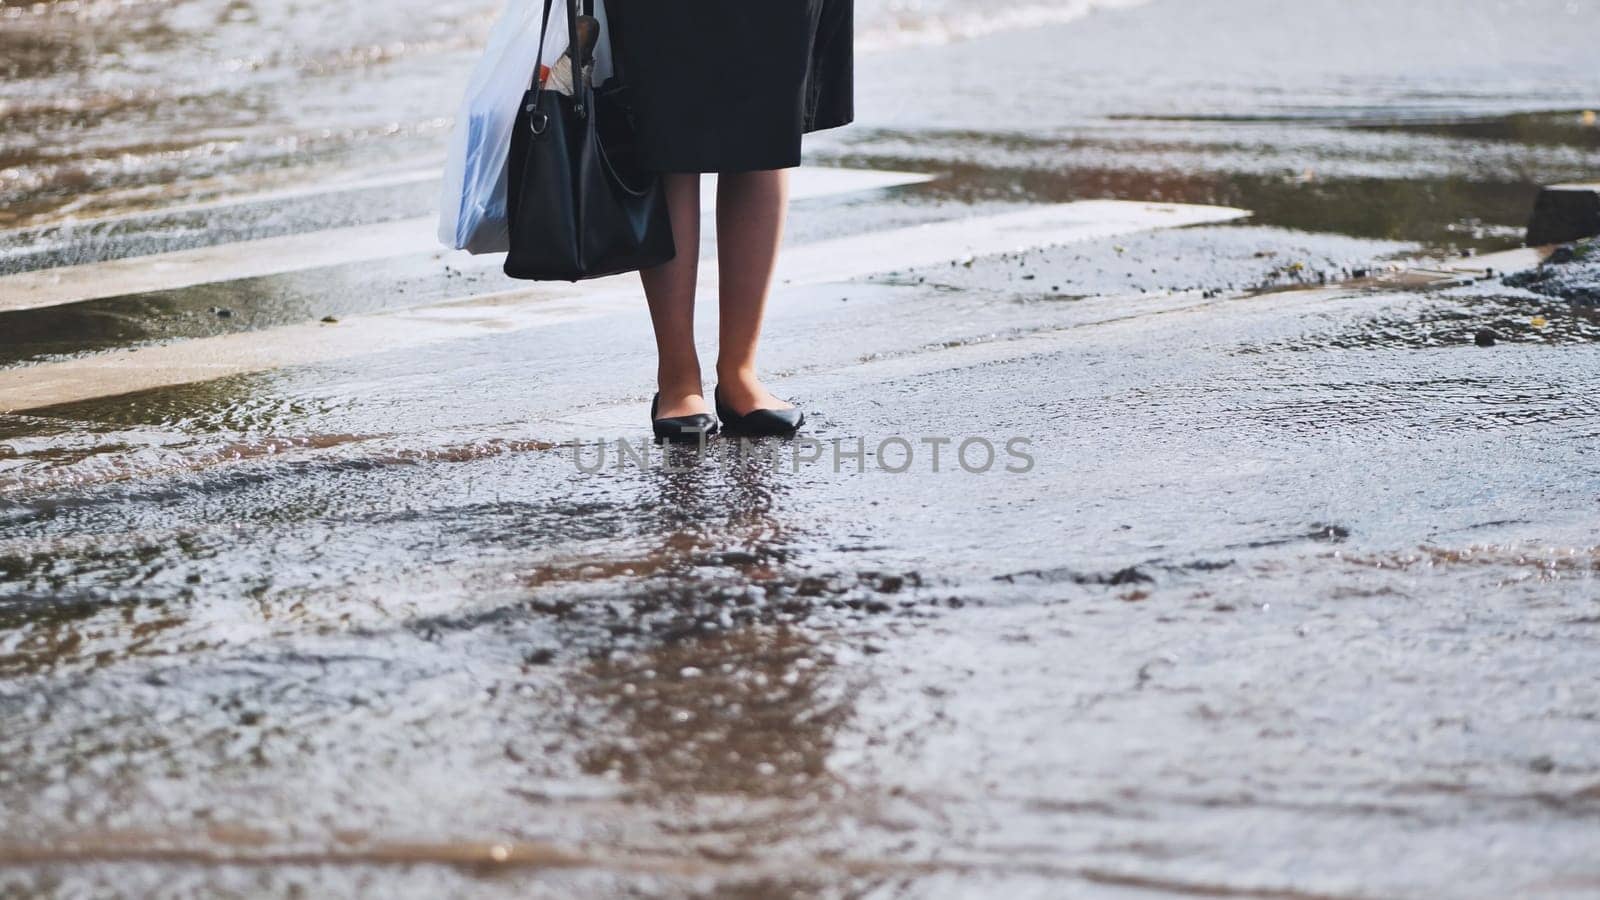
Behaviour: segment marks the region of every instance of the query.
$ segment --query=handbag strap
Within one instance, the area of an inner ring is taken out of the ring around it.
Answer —
[[[586,115],[586,106],[589,70],[582,62],[577,27],[577,0],[562,0],[565,6],[569,41],[568,54],[571,60],[574,94],[574,109],[580,117]],[[542,97],[544,85],[540,72],[549,22],[554,0],[544,0],[539,42],[534,66],[531,88],[536,106]],[[593,16],[594,0],[583,0],[584,15]]]
[[[532,76],[529,90],[534,92],[537,96],[541,91],[543,82],[541,78],[542,59],[544,54],[544,46],[547,33],[549,18],[553,4],[553,0],[544,0],[539,40],[535,56]]]

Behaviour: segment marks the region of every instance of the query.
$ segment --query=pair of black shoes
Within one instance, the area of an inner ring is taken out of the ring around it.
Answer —
[[[798,408],[780,409],[758,409],[741,415],[723,402],[718,388],[714,392],[714,401],[717,417],[704,413],[685,416],[662,418],[655,417],[659,407],[659,393],[652,399],[651,414],[653,433],[657,440],[689,444],[698,443],[718,433],[720,417],[722,427],[728,434],[755,437],[765,436],[790,437],[804,424],[804,415]]]

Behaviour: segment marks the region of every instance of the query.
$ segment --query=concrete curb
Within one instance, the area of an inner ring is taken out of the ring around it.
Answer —
[[[1564,243],[1600,235],[1600,182],[1551,185],[1543,188],[1538,198],[1527,231],[1526,244],[1534,246]]]

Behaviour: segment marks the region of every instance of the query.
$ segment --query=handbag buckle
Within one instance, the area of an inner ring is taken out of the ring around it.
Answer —
[[[548,114],[531,106],[526,109],[530,113],[529,120],[530,131],[535,135],[540,135],[547,129],[549,122],[549,118]]]

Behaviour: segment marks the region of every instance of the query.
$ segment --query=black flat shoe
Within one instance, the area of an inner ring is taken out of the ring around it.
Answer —
[[[668,418],[657,418],[656,413],[659,407],[659,392],[653,398],[650,413],[654,437],[659,441],[686,444],[695,444],[718,433],[718,423],[712,415],[704,413]]]
[[[749,436],[770,436],[785,437],[792,436],[804,423],[805,417],[799,408],[779,409],[758,409],[742,415],[738,413],[722,401],[719,386],[714,392],[716,411],[728,433]]]

